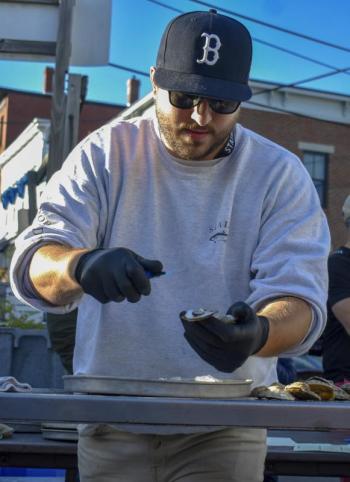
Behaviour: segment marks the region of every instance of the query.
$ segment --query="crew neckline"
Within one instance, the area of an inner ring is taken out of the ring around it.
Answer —
[[[201,168],[207,168],[216,166],[226,162],[224,161],[235,155],[237,147],[237,142],[234,149],[230,154],[210,160],[186,160],[176,157],[169,152],[165,146],[160,134],[158,122],[155,114],[152,119],[152,127],[159,144],[159,147],[164,157],[177,164],[189,168],[193,167],[197,169]],[[234,128],[235,134],[235,139],[237,130],[236,128],[237,124]]]

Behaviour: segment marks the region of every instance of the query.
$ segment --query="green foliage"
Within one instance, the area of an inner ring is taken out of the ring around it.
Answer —
[[[46,326],[46,324],[41,322],[37,322],[34,320],[32,320],[33,313],[29,311],[24,311],[20,314],[17,314],[12,304],[7,300],[3,298],[0,298],[0,327],[12,328],[33,329],[44,329]]]

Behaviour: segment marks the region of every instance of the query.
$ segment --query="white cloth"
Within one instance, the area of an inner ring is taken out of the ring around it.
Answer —
[[[0,423],[0,440],[4,438],[8,438],[11,437],[14,431],[14,429],[6,424]]]
[[[5,392],[9,391],[14,392],[28,392],[32,391],[32,388],[30,384],[26,383],[19,382],[15,377],[9,376],[2,376],[4,377],[0,377],[0,392]]]

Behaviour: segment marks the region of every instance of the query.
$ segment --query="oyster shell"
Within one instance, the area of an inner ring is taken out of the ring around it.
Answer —
[[[182,315],[182,319],[189,322],[204,321],[210,318],[215,318],[225,323],[234,323],[235,321],[234,317],[229,314],[224,314],[217,311],[211,311],[203,308],[194,309],[188,310]]]
[[[307,385],[308,385],[310,390],[315,393],[318,394],[321,399],[322,400],[327,401],[336,399],[335,398],[335,386],[333,386],[326,380],[320,378],[322,377],[313,377],[306,380]]]
[[[350,400],[350,392],[348,392],[341,387],[334,385],[335,396],[335,400]]]
[[[269,386],[259,386],[254,388],[251,393],[251,396],[261,399],[262,398],[270,399],[285,400],[293,401],[296,398],[291,394],[284,390],[284,385],[279,383],[275,383]]]
[[[309,386],[306,382],[293,382],[293,383],[285,386],[285,390],[293,395],[296,399],[303,400],[316,400],[320,401],[321,397],[316,393],[311,390]]]
[[[297,381],[285,386],[280,383],[275,383],[269,386],[259,386],[254,388],[251,393],[251,397],[283,400],[313,400],[320,401],[343,400],[350,400],[350,383],[345,384],[340,387],[334,384],[334,382],[318,376],[313,376],[306,380],[302,381]]]
[[[347,393],[350,394],[350,383],[346,383],[342,385],[341,386],[340,388]]]
[[[312,391],[314,391],[320,395],[322,400],[350,400],[350,394],[346,392],[343,388],[336,385],[333,381],[322,378],[322,377],[315,376],[306,380]],[[328,385],[329,389],[333,394],[333,398],[327,398],[326,389]]]

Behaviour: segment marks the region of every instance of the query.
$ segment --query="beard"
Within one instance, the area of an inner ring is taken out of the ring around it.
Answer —
[[[236,122],[236,117],[234,122],[225,129],[217,131],[213,127],[205,126],[208,133],[208,142],[204,143],[196,141],[185,135],[186,130],[196,130],[199,126],[194,122],[190,123],[181,122],[177,124],[171,120],[170,116],[162,111],[156,103],[155,108],[161,137],[168,151],[177,158],[185,160],[201,160],[214,159],[225,145]]]

